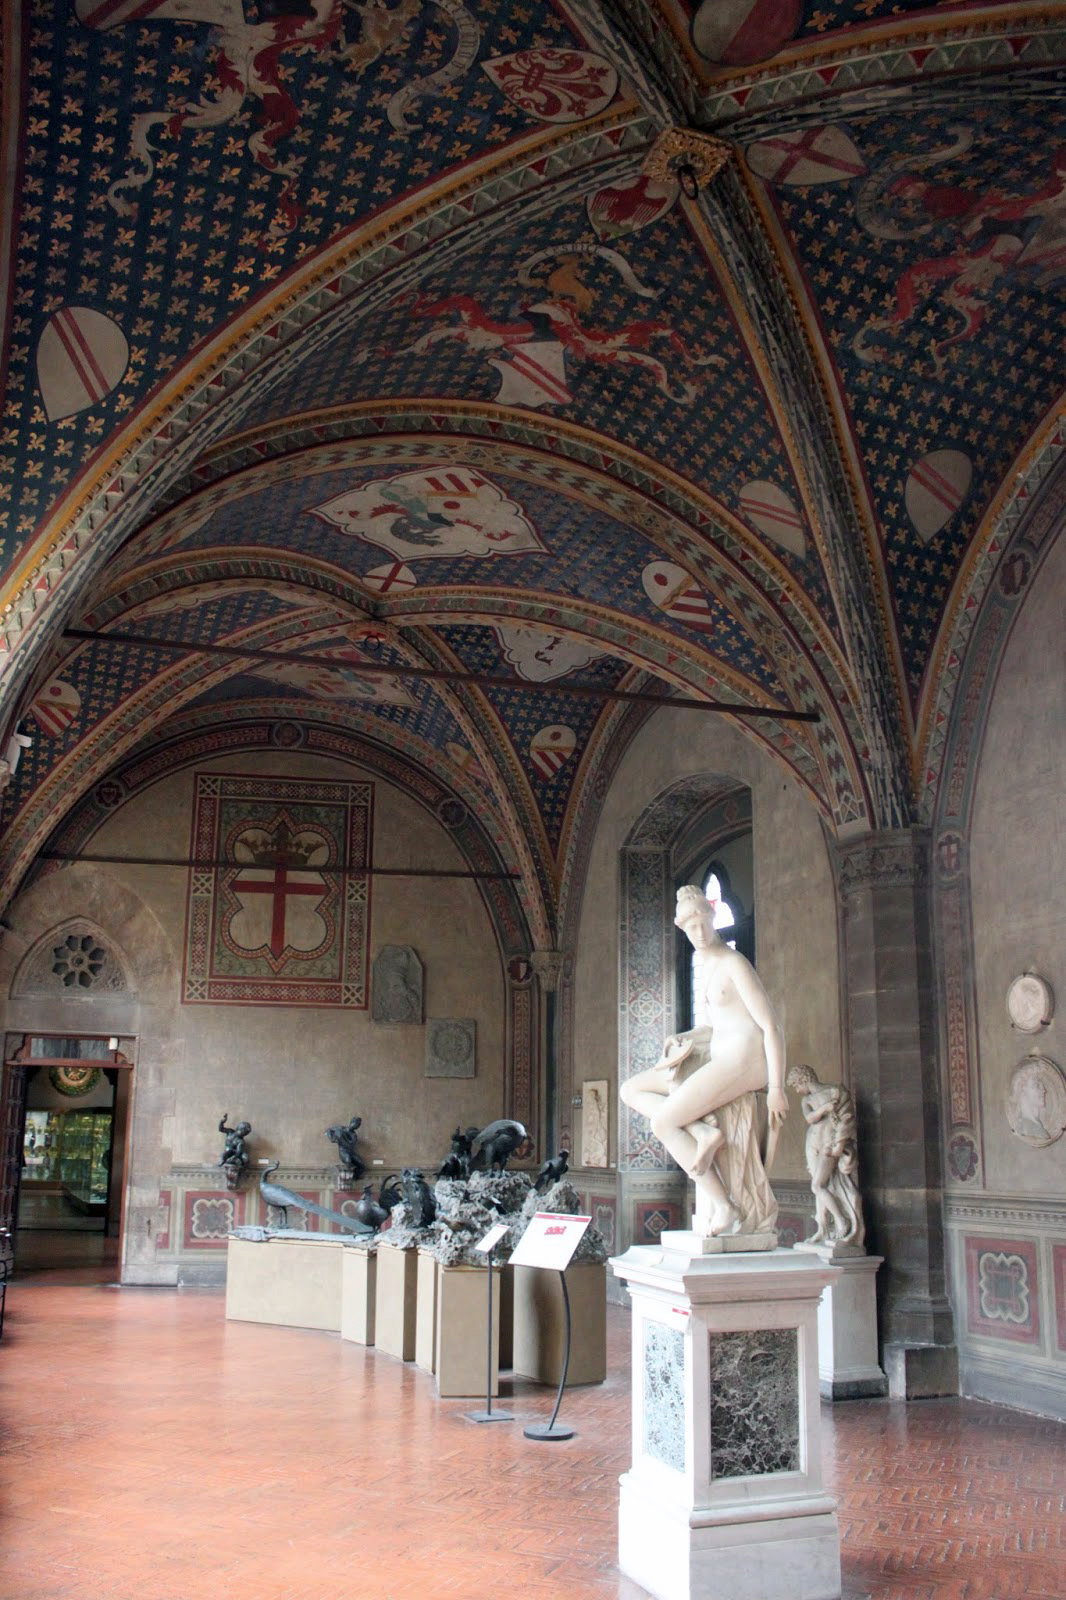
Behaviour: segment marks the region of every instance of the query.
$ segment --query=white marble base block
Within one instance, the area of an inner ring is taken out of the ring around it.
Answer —
[[[344,1252],[342,1263],[341,1335],[343,1339],[371,1346],[375,1344],[376,1294],[376,1279],[377,1257],[375,1251],[348,1245]]]
[[[417,1287],[417,1252],[413,1249],[398,1248],[382,1242],[378,1245],[376,1339],[376,1346],[381,1351],[405,1361],[413,1361],[415,1354]]]
[[[823,1294],[818,1314],[820,1391],[823,1398],[833,1400],[885,1396],[888,1392],[888,1380],[878,1361],[877,1317],[875,1283],[876,1274],[883,1258],[864,1254],[833,1253],[833,1249],[806,1245],[806,1250],[841,1268],[841,1275]]]
[[[661,1600],[837,1600],[841,1593],[839,1539],[835,1499],[824,1489],[821,1464],[818,1361],[818,1302],[823,1289],[839,1276],[836,1266],[787,1250],[709,1255],[636,1246],[610,1264],[631,1293],[633,1349],[632,1465],[620,1480],[619,1563],[623,1572]]]

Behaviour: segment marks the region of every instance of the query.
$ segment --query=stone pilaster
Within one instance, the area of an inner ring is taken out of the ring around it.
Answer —
[[[934,970],[930,902],[929,836],[922,828],[871,833],[835,846],[842,927],[842,963],[850,1085],[858,1107],[860,1175],[866,1209],[868,1249],[886,1258],[879,1279],[880,1332],[892,1394],[902,1396],[957,1392],[957,1368],[952,1315],[946,1292]]]

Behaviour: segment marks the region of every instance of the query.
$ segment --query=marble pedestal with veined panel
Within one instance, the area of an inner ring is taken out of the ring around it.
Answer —
[[[786,1249],[712,1256],[636,1246],[610,1264],[631,1293],[633,1338],[632,1465],[620,1480],[619,1564],[623,1572],[661,1600],[837,1600],[840,1594],[840,1561],[836,1501],[825,1491],[821,1467],[818,1352],[818,1306],[821,1293],[838,1276],[838,1268]]]

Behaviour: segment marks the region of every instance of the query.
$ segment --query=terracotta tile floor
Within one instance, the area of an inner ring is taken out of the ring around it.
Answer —
[[[617,1480],[628,1449],[627,1324],[622,1312],[609,1313],[611,1377],[606,1385],[568,1394],[562,1415],[580,1431],[567,1445],[526,1442],[517,1423],[481,1428],[462,1420],[463,1403],[435,1401],[431,1379],[415,1369],[325,1334],[225,1323],[220,1293],[112,1288],[40,1274],[9,1289],[7,1330],[0,1346],[0,1598],[6,1600],[216,1600],[222,1595],[271,1600],[473,1600],[512,1595],[533,1600],[638,1600],[643,1592],[617,1575],[614,1563]],[[1061,1600],[1066,1593],[1066,1428],[988,1406],[954,1400],[911,1405],[869,1401],[827,1408],[830,1479],[840,1496],[845,1600]],[[550,1412],[550,1393],[520,1385],[512,1401],[522,1419]]]

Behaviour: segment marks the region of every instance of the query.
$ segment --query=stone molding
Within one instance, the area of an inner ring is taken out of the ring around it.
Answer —
[[[544,949],[532,951],[530,955],[531,964],[543,990],[549,993],[556,991],[564,977],[568,976],[568,957],[565,951]]]
[[[869,889],[919,886],[928,883],[930,876],[929,830],[918,826],[904,829],[879,831],[836,844],[837,875],[840,894],[844,897]]]
[[[961,1227],[971,1224],[986,1227],[994,1224],[1006,1228],[1038,1229],[1044,1232],[1066,1234],[1066,1204],[1062,1200],[1020,1199],[984,1195],[968,1195],[964,1198],[948,1191],[945,1196],[945,1217],[949,1225]]]

